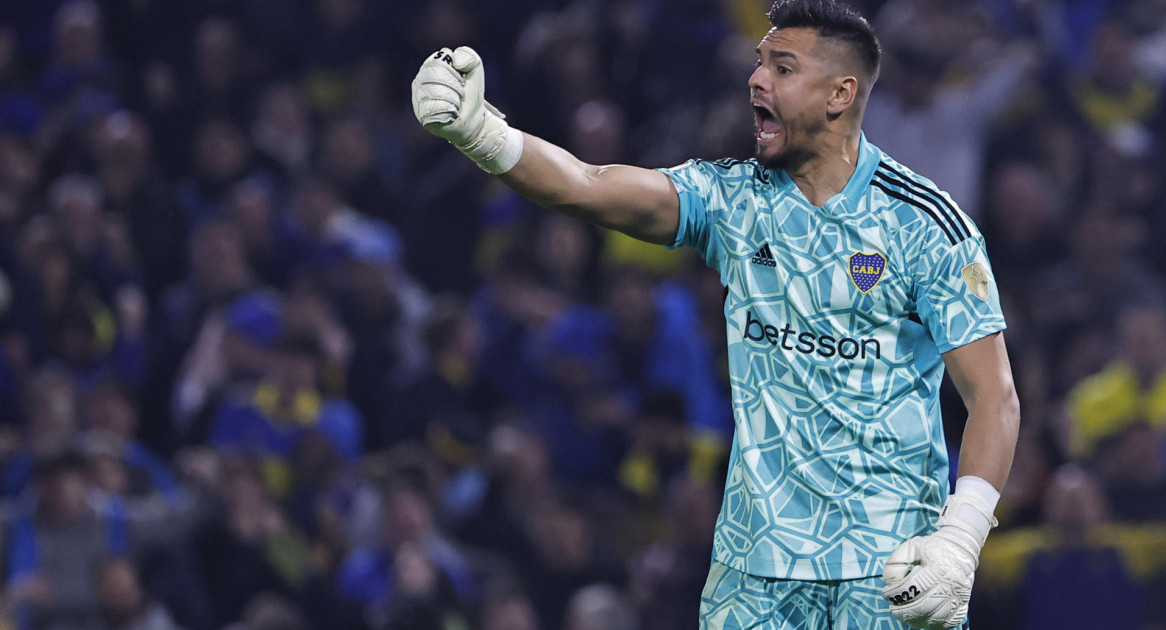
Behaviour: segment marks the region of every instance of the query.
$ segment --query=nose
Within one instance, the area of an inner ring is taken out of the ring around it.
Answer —
[[[750,89],[751,93],[760,92],[767,92],[769,87],[768,74],[763,66],[758,66],[750,76],[748,80],[748,85]]]

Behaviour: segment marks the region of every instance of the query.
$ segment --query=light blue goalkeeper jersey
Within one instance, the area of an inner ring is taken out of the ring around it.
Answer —
[[[901,541],[931,528],[948,492],[948,465],[938,394],[944,369],[940,354],[1006,328],[980,232],[946,195],[862,138],[857,168],[844,190],[821,207],[812,206],[785,172],[764,168],[754,161],[692,161],[664,171],[674,182],[680,201],[680,227],[674,244],[694,247],[726,286],[725,310],[735,429],[725,493],[714,537],[714,559],[756,576],[811,580],[841,580],[879,575],[885,558]]]

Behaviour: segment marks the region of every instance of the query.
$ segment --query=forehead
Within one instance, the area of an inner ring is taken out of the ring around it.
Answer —
[[[760,51],[764,54],[769,51],[780,52],[790,52],[800,57],[805,56],[809,58],[818,48],[821,38],[816,30],[808,28],[778,28],[774,27],[766,34],[759,44]]]

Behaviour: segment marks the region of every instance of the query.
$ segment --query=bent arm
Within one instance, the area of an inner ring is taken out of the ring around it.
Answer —
[[[1018,435],[1020,414],[1018,400],[1002,333],[996,333],[943,354],[946,366],[969,412],[961,446],[958,476],[978,476],[988,481],[999,491],[1003,489],[1011,467]]]
[[[596,166],[584,163],[564,149],[529,134],[524,134],[521,158],[513,168],[498,176],[505,184],[540,206],[588,221],[602,227],[616,230],[638,239],[662,245],[673,245],[679,225],[679,198],[670,178],[661,172],[625,165]]]

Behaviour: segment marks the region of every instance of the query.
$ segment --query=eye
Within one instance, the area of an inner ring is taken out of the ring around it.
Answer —
[[[785,66],[777,66],[777,73],[780,75],[786,75],[791,73],[793,71],[789,67]]]
[[[762,64],[762,62],[760,58],[758,58],[755,62],[755,68],[760,68]]]

